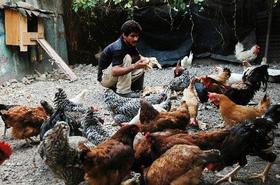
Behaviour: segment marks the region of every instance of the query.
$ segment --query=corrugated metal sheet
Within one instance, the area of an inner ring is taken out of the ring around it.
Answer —
[[[269,40],[268,55],[268,64],[269,62],[270,61],[276,61],[280,62],[280,26],[279,28],[280,22],[280,8],[278,7],[273,9],[272,16],[271,28]],[[256,32],[258,43],[263,49],[261,54],[264,54],[266,40],[268,21],[268,13],[267,11],[265,12],[261,12],[257,14],[257,25]]]

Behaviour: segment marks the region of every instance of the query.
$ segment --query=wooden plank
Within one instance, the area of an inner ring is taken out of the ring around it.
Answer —
[[[37,45],[36,39],[43,38],[42,35],[36,32],[23,32],[22,35],[22,44],[25,45]]]
[[[20,14],[19,30],[20,31],[19,35],[20,33],[19,39],[20,37],[19,43],[20,47],[20,51],[22,52],[26,52],[28,50],[28,46],[23,44],[25,43],[23,42],[24,38],[24,32],[27,32],[27,18],[23,16]]]
[[[38,17],[38,33],[40,37],[40,38],[44,38],[44,28],[43,19]]]
[[[12,10],[9,9],[5,9],[5,25],[6,43],[8,45],[20,45],[20,40],[19,35],[20,37],[19,28],[20,20],[20,16],[19,12]]]
[[[54,61],[58,66],[58,67],[62,69],[66,75],[70,78],[71,81],[73,81],[77,80],[77,76],[75,74],[63,60],[50,45],[45,39],[38,39],[36,40],[39,44],[46,52]]]

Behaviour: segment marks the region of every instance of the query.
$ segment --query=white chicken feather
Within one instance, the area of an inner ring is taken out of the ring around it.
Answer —
[[[181,66],[185,69],[186,69],[192,65],[193,58],[193,54],[192,51],[190,51],[189,56],[185,56],[181,61]]]

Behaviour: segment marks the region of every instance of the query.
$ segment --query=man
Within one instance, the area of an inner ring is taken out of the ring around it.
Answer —
[[[134,82],[138,81],[142,79],[142,84],[137,84],[140,91],[143,87],[144,69],[150,60],[140,55],[136,47],[139,37],[139,35],[142,30],[141,26],[137,22],[133,20],[129,20],[124,23],[121,28],[122,36],[114,42],[109,45],[102,51],[101,56],[99,61],[98,72],[98,80],[102,86],[109,88],[116,89],[116,93],[120,94],[121,96],[128,97],[139,97],[139,94],[132,92],[131,88]]]

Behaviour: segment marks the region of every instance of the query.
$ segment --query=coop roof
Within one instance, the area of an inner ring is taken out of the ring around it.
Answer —
[[[24,16],[31,16],[42,17],[47,18],[55,14],[54,13],[54,12],[47,10],[40,9],[35,7],[32,5],[28,3],[24,2],[11,3],[9,2],[10,3],[6,3],[0,6],[5,9],[11,9],[15,10],[19,12]]]

